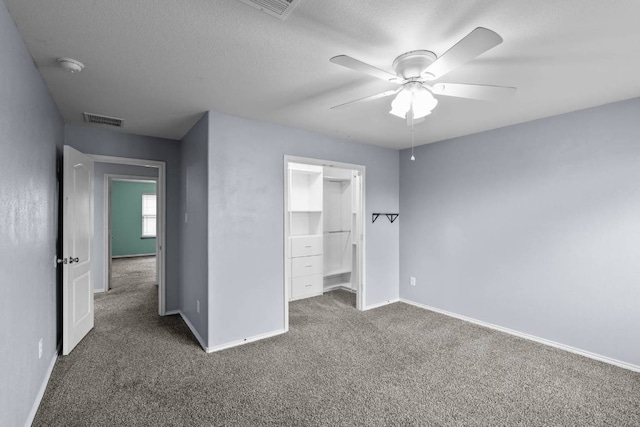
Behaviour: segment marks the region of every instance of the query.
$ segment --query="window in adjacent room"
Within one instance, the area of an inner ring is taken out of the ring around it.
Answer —
[[[156,237],[156,194],[142,194],[142,238],[152,238]]]

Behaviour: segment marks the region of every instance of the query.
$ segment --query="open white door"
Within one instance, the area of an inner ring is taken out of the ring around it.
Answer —
[[[64,165],[63,212],[63,311],[63,336],[62,351],[63,355],[68,355],[71,351],[94,326],[94,304],[92,268],[93,214],[93,160],[71,147],[64,145],[63,161]]]

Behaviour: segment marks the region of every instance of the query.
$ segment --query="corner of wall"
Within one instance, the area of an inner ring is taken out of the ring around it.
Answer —
[[[209,329],[210,309],[208,237],[209,210],[208,195],[208,170],[209,118],[206,112],[189,131],[181,141],[180,146],[181,168],[181,191],[179,207],[180,235],[180,292],[180,311],[187,324],[205,350],[209,344]]]

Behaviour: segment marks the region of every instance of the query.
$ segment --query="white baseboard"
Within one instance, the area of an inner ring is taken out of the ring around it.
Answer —
[[[636,372],[640,372],[640,366],[621,361],[591,352],[566,345],[532,335],[482,321],[462,315],[454,313],[412,301],[400,298],[401,302],[441,314],[502,332],[532,341],[553,347],[596,360],[613,365]]]
[[[273,331],[239,340],[215,346],[207,349],[208,354],[209,353],[215,352],[234,347],[261,340],[269,338],[286,333],[286,329],[279,329],[274,331]]]
[[[165,311],[165,316],[172,315],[177,315],[181,314],[180,310],[171,310],[169,311]]]
[[[377,308],[394,303],[398,302],[401,300],[399,298],[395,298],[390,300],[384,301],[380,303],[369,305],[364,307],[363,311],[366,311]]]
[[[212,347],[207,347],[204,341],[195,328],[181,310],[174,310],[166,312],[166,315],[179,314],[187,325],[205,352],[211,353],[234,347],[264,339],[279,335],[287,332],[287,329],[281,329],[269,332],[244,339],[231,342]]]
[[[114,256],[110,257],[113,259],[126,258],[141,257],[154,256],[156,255],[155,251],[154,253],[144,254],[123,255],[118,256]]]
[[[357,293],[357,291],[353,289],[340,284],[334,284],[336,285],[331,285],[323,288],[323,292],[328,292],[336,290],[342,290],[347,291],[353,293]]]
[[[50,363],[46,373],[43,381],[34,401],[33,405],[30,411],[27,419],[25,423],[25,427],[30,427],[32,424],[44,394],[54,367],[58,357],[59,349],[57,349]]]
[[[180,315],[191,331],[203,349],[204,351],[208,352],[208,349],[205,343],[205,342],[199,334],[196,329],[191,323],[187,317],[181,310],[176,310],[178,312],[174,314],[180,314]]]

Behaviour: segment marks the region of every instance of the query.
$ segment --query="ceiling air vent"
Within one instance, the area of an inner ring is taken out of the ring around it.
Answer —
[[[268,14],[276,17],[283,20],[288,16],[293,8],[297,6],[300,0],[238,0],[244,3],[256,8]]]
[[[115,127],[122,128],[124,124],[124,119],[117,118],[100,115],[84,112],[84,121],[88,123],[110,126]]]

